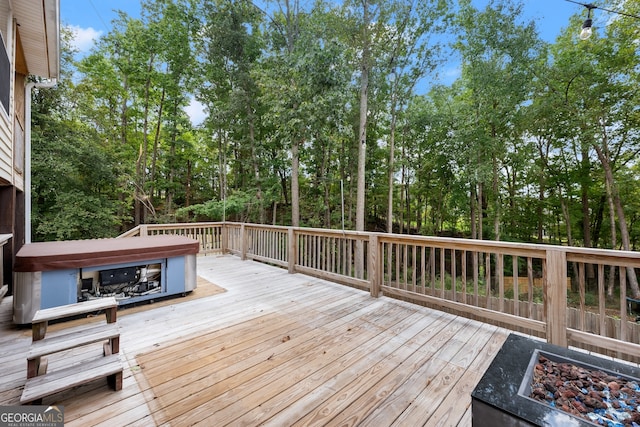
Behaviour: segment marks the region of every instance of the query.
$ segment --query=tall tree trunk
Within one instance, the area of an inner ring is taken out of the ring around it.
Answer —
[[[323,144],[323,156],[321,169],[322,173],[320,180],[322,184],[324,192],[323,196],[324,200],[324,228],[331,228],[331,207],[330,188],[332,180],[330,177],[330,164],[332,147],[330,143]]]
[[[606,149],[606,133],[605,136],[604,149],[594,144],[595,150],[602,165],[605,173],[605,182],[609,187],[618,218],[620,233],[623,249],[629,251],[631,248],[629,234],[623,207],[619,196],[619,192],[613,176],[613,172]],[[640,290],[634,268],[629,267],[626,269],[630,287],[632,292],[633,298],[640,299]]]
[[[218,153],[219,181],[219,199],[225,201],[226,201],[226,141],[223,135],[223,129],[218,129]],[[227,220],[226,219],[224,213],[223,215],[223,221]]]
[[[483,236],[484,208],[484,193],[483,189],[484,187],[483,183],[478,183],[478,239],[482,240]]]
[[[249,135],[251,155],[256,189],[257,193],[256,196],[258,204],[259,214],[259,224],[265,224],[265,212],[264,201],[258,157],[256,152],[255,129],[255,122],[253,113],[250,105],[247,105],[247,112],[249,120]]]
[[[572,223],[570,214],[565,199],[560,195],[560,200],[562,212],[563,213],[567,236],[567,242],[569,246],[573,246],[572,229]],[[573,273],[573,278],[578,278],[579,274],[577,262],[572,262],[571,265]],[[561,190],[559,187],[559,191],[561,195]]]
[[[607,196],[607,200],[609,209],[610,224],[611,240],[611,246],[614,250],[617,246],[617,238],[616,223],[615,208],[611,191],[611,187],[609,182],[605,180]],[[607,288],[607,296],[612,299],[613,295],[615,280],[615,272],[611,266],[611,270],[609,276],[609,280]]]
[[[167,91],[163,88],[159,105],[158,119],[156,128],[155,132],[151,168],[151,172],[150,181],[151,181],[149,193],[153,197],[156,185],[155,178],[156,180],[156,173],[158,157],[160,136],[161,130],[163,109],[166,92]]]
[[[300,212],[299,207],[300,203],[299,198],[299,143],[297,139],[292,140],[291,154],[292,158],[291,181],[291,200],[292,222],[292,227],[300,227]]]
[[[125,95],[122,100],[121,107],[121,114],[120,121],[121,119],[120,130],[120,142],[122,146],[126,146],[127,142],[128,122],[127,113],[128,109],[127,105],[128,103],[128,97]],[[120,202],[118,205],[118,216],[123,217],[125,213],[124,206],[127,205],[123,202],[127,196],[126,191],[125,193],[124,182],[121,185],[120,193],[118,197]],[[123,90],[124,94],[128,94],[128,79],[126,75],[124,75]],[[121,232],[124,226],[124,224],[121,224]]]
[[[369,14],[369,0],[363,0],[363,46],[361,64],[360,107],[360,115],[358,137],[358,168],[356,202],[356,231],[364,231],[366,214],[365,209],[365,183],[366,161],[366,138],[368,106],[369,64],[370,49],[369,34],[370,17]],[[362,277],[364,269],[364,246],[361,240],[357,240],[355,252],[355,268],[357,277]]]
[[[587,149],[584,146],[581,153],[582,159],[582,167],[581,192],[582,214],[583,245],[587,248],[592,248],[591,237],[590,205],[589,200],[589,184],[588,179],[590,168],[589,154]],[[586,264],[586,277],[588,283],[592,283],[595,279],[595,270],[593,264]]]
[[[358,135],[358,170],[357,183],[356,206],[356,231],[364,231],[365,227],[365,189],[366,155],[366,138],[367,124],[368,102],[369,68],[369,33],[368,29],[369,23],[369,5],[368,0],[364,0],[363,5],[364,11],[363,34],[363,50],[361,64],[360,106],[359,128]]]
[[[300,147],[304,140],[302,129],[300,135],[294,136],[291,142],[291,222],[293,227],[300,227],[300,209],[299,186],[299,155]],[[293,55],[295,44],[299,36],[299,0],[294,0],[292,5],[290,0],[285,0],[286,33],[287,51],[289,55]],[[293,108],[295,112],[298,108],[298,106],[296,103]]]
[[[409,176],[406,177],[405,196],[405,217],[407,222],[405,227],[407,234],[411,234],[411,222],[412,218],[411,205],[410,180]]]
[[[396,121],[397,117],[396,112],[396,97],[395,90],[392,91],[391,114],[392,113],[389,140],[389,159],[388,170],[388,196],[387,219],[387,233],[393,233],[393,207],[394,185],[395,161],[395,137]]]
[[[136,177],[137,183],[135,187],[134,218],[134,225],[138,225],[146,222],[146,211],[142,209],[144,206],[140,200],[146,196],[144,192],[145,190],[148,147],[149,143],[148,139],[149,131],[149,114],[150,96],[151,76],[155,55],[151,54],[148,64],[147,71],[147,77],[145,82],[143,122],[143,139],[140,147],[139,154],[136,164]]]
[[[176,155],[177,134],[178,130],[177,120],[179,100],[176,98],[173,102],[173,113],[170,139],[169,162],[169,168],[167,176],[167,191],[165,203],[165,213],[170,216],[173,212],[173,201],[175,190],[174,186],[176,163],[175,159]]]
[[[550,145],[544,138],[541,137],[536,140],[539,156],[542,163],[541,171],[539,175],[539,188],[538,205],[536,209],[537,217],[537,237],[538,243],[543,243],[544,235],[543,236],[544,224],[544,203],[546,199],[546,178],[547,174],[544,170],[549,171],[548,162],[548,156]]]
[[[191,205],[192,188],[192,163],[194,163],[190,160],[187,160],[186,182],[185,195],[185,207],[187,207]]]
[[[478,239],[477,230],[477,197],[476,184],[472,182],[471,186],[470,205],[470,214],[471,236],[472,239]]]
[[[499,192],[498,162],[497,156],[492,155],[492,189],[494,197],[494,240],[499,241],[501,238],[501,200]],[[497,138],[497,133],[495,129],[492,124],[492,136],[494,140]]]
[[[543,208],[546,195],[545,194],[546,190],[544,184],[543,179],[541,179],[539,191],[539,197],[538,199],[539,203],[537,209],[536,208],[537,214],[537,239],[538,243],[543,243],[544,236],[543,235],[543,229],[544,221],[543,223],[544,214],[543,216],[544,210]]]
[[[399,234],[404,234],[404,222],[405,214],[404,210],[405,190],[404,188],[405,184],[405,174],[406,170],[403,164],[401,169],[401,173],[399,189],[400,197],[399,203],[398,222],[398,229]],[[404,158],[404,151],[403,153],[402,153]]]

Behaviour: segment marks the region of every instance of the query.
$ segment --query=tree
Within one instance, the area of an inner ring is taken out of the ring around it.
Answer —
[[[76,90],[71,76],[72,70],[71,64],[73,52],[70,47],[70,33],[63,29],[61,49],[61,80],[55,88],[43,90],[35,90],[33,94],[32,131],[33,221],[33,241],[40,241],[94,238],[114,235],[122,218],[115,215],[119,207],[116,197],[117,167],[114,160],[104,146],[95,145],[96,131],[84,121],[75,108],[69,108],[69,102]]]
[[[523,119],[524,103],[529,99],[532,89],[531,83],[534,78],[530,65],[536,58],[541,45],[532,23],[521,25],[517,24],[521,11],[521,6],[514,6],[503,1],[491,2],[483,12],[477,12],[466,0],[461,2],[462,11],[459,20],[461,32],[456,47],[461,52],[463,64],[463,84],[469,89],[470,121],[467,133],[468,145],[462,165],[472,168],[468,176],[475,178],[471,185],[476,186],[478,213],[478,237],[482,238],[484,234],[483,227],[484,205],[493,223],[492,237],[497,240],[501,238],[503,214],[503,196],[501,190],[501,170],[505,170],[509,158],[518,154],[508,145],[521,146],[521,138],[519,122]]]

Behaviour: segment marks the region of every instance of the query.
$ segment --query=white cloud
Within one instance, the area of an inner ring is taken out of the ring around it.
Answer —
[[[460,65],[455,65],[457,66],[450,67],[445,69],[440,76],[440,79],[447,82],[452,82],[462,76],[462,71]]]
[[[85,52],[89,51],[94,44],[97,39],[102,35],[102,31],[98,31],[91,27],[85,28],[75,25],[70,25],[69,28],[73,34],[72,47],[76,49],[80,52]]]
[[[189,105],[185,109],[185,111],[190,118],[191,122],[194,126],[200,125],[204,120],[207,116],[204,105],[202,104],[194,98],[191,98]]]

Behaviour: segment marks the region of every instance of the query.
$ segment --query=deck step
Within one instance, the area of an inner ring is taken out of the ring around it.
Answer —
[[[117,303],[116,299],[112,297],[102,298],[71,304],[61,306],[38,310],[35,314],[32,321],[34,323],[43,322],[90,313],[117,307]]]
[[[119,337],[119,328],[115,322],[110,324],[93,324],[81,329],[77,329],[72,332],[47,338],[33,342],[27,356],[27,360],[31,360],[40,357],[54,353],[71,349],[78,347]]]
[[[25,385],[20,401],[22,404],[29,403],[68,389],[85,384],[94,380],[116,374],[122,374],[123,370],[123,363],[119,354],[105,356],[101,356],[86,362],[80,365],[76,365],[41,376],[28,379]],[[121,380],[119,388],[116,386],[117,391],[121,388]]]

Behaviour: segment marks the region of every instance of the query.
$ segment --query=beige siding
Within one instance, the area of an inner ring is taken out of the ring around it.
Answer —
[[[12,185],[15,185],[15,179],[13,163],[14,150],[13,139],[13,130],[14,122],[13,118],[14,112],[14,100],[15,82],[13,76],[15,76],[15,39],[13,36],[9,41],[5,31],[5,42],[11,45],[6,47],[9,54],[9,59],[11,63],[11,83],[9,104],[10,106],[10,111],[4,111],[3,107],[0,107],[0,181],[6,184],[7,182]],[[13,34],[15,34],[15,21],[14,23]]]
[[[11,123],[8,119],[4,111],[0,111],[0,181],[4,181],[12,183],[13,179],[13,173],[12,175],[13,165],[12,155],[13,147],[11,135]]]

